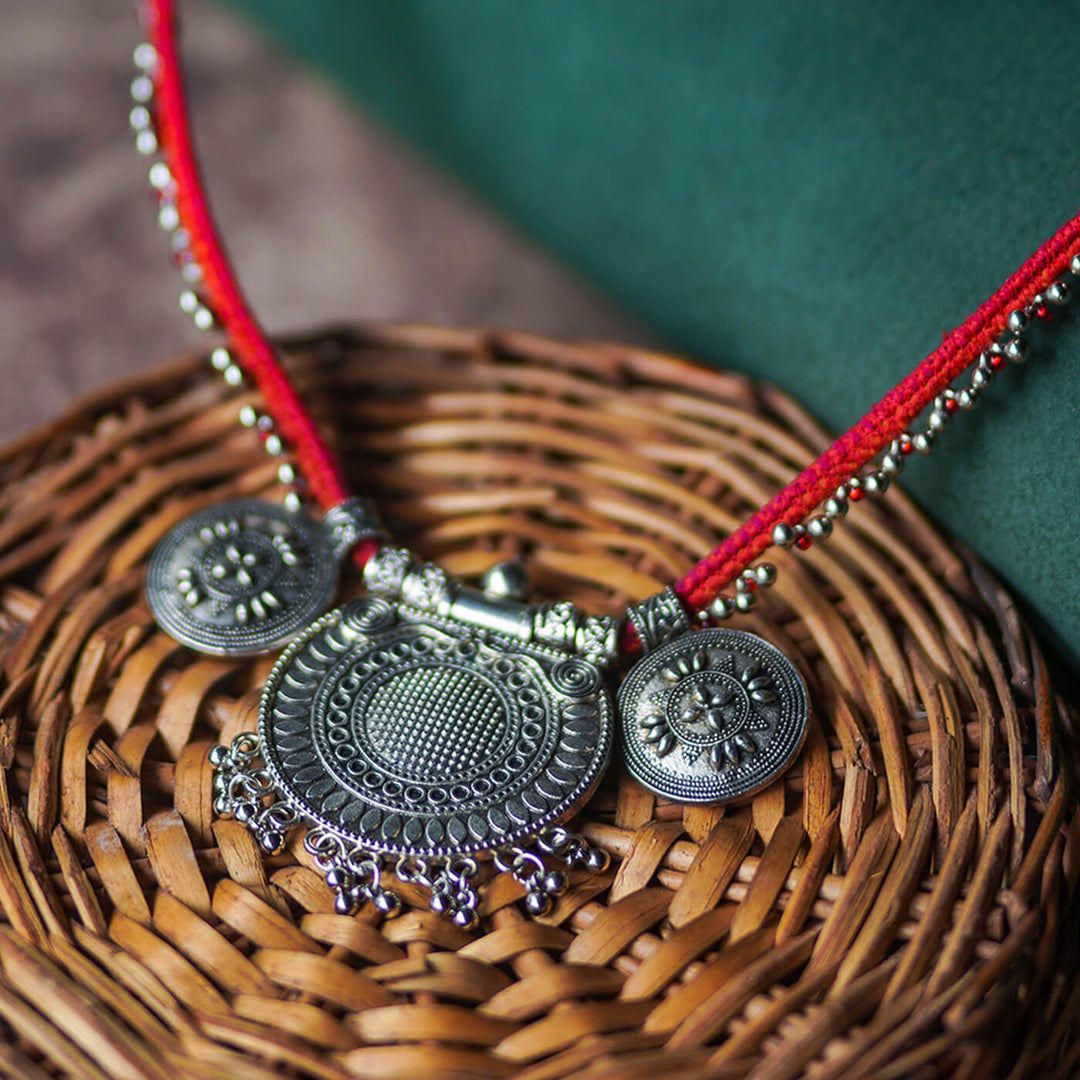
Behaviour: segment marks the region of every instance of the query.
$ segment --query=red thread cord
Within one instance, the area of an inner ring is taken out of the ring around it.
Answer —
[[[841,436],[814,462],[674,586],[675,592],[692,611],[703,610],[715,596],[772,543],[772,530],[779,523],[797,524],[912,424],[913,420],[993,343],[1005,328],[1008,315],[1062,275],[1080,243],[1080,215],[1073,218],[1026,260],[989,299],[944,339],[943,343],[854,426]]]
[[[673,586],[675,592],[690,611],[701,611],[772,542],[772,532],[777,523],[797,524],[909,427],[922,411],[989,347],[1006,326],[1008,315],[1063,274],[1080,243],[1080,214],[1042,245],[995,293],[945,339],[937,349],[814,462]],[[176,198],[181,218],[189,233],[192,252],[202,269],[208,303],[225,330],[234,357],[264,395],[267,410],[296,451],[299,467],[316,499],[325,510],[347,496],[340,468],[323,440],[244,299],[221,244],[207,204],[192,145],[176,45],[174,0],[154,0],[149,33],[158,55],[156,82],[158,140],[177,187]],[[361,568],[376,548],[374,541],[359,546],[353,556]],[[641,646],[631,626],[624,634],[623,647],[629,652]]]
[[[299,469],[316,501],[324,511],[346,499],[348,493],[340,466],[309,415],[241,291],[223,247],[209,209],[192,142],[176,41],[174,0],[155,0],[148,18],[148,33],[158,57],[155,75],[157,139],[175,183],[177,208],[184,228],[188,231],[191,251],[203,274],[204,301],[224,330],[231,353],[238,365],[254,382],[264,397],[266,409],[283,435],[294,448]],[[354,560],[361,569],[375,548],[373,544],[361,544],[354,550]]]

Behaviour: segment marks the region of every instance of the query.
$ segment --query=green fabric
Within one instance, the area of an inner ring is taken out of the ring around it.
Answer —
[[[994,2],[758,4],[673,0],[232,0],[400,132],[686,353],[775,380],[835,429],[848,427],[1080,206],[1080,110],[1076,4],[1040,9]],[[956,421],[930,462],[917,461],[905,472],[904,483],[939,520],[983,556],[1035,609],[1073,659],[1080,658],[1080,511],[1078,507],[1080,332],[1075,315],[1025,369],[1009,372],[975,412]]]

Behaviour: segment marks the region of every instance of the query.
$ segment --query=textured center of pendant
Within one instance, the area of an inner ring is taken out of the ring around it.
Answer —
[[[203,557],[200,569],[200,582],[208,592],[222,596],[247,598],[261,594],[274,582],[283,566],[282,554],[291,554],[291,545],[280,539],[277,545],[267,536],[250,531],[213,542]]]
[[[451,670],[435,665],[418,665],[407,670],[393,672],[360,701],[354,715],[358,741],[365,741],[388,769],[403,778],[424,782],[473,779],[475,774],[494,764],[493,760],[506,736],[511,704],[491,680],[474,671]]]
[[[709,746],[724,738],[732,737],[746,726],[750,712],[750,703],[745,690],[738,680],[721,672],[715,671],[684,678],[676,687],[667,701],[666,710],[670,727],[684,744]]]
[[[547,648],[529,652],[495,643],[453,623],[406,618],[384,601],[370,599],[354,603],[313,625],[283,656],[267,684],[259,714],[263,757],[279,791],[307,820],[371,851],[430,856],[485,852],[529,838],[569,813],[593,787],[606,762],[610,743],[611,706],[594,665]]]

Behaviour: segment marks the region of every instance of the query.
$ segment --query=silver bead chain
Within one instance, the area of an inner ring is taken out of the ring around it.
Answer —
[[[892,479],[901,473],[907,457],[914,453],[929,455],[957,412],[972,410],[999,373],[1011,364],[1021,364],[1028,358],[1030,347],[1025,335],[1036,321],[1048,321],[1071,300],[1072,290],[1067,282],[1059,280],[1008,315],[1006,331],[974,363],[963,386],[947,389],[936,397],[925,413],[925,425],[915,432],[906,432],[893,441],[869,469],[848,479],[804,522],[778,524],[772,531],[772,543],[777,547],[807,550],[815,540],[825,540],[832,534],[834,523],[846,516],[850,503],[886,493]],[[736,582],[736,595],[720,594],[701,615],[705,620],[724,620],[738,612],[747,613],[754,606],[758,586],[770,586],[777,576],[773,564],[762,563],[741,573]],[[1074,278],[1080,278],[1080,254],[1071,259],[1069,271]]]
[[[177,262],[184,285],[179,298],[180,310],[191,318],[196,328],[203,332],[219,329],[216,317],[195,290],[203,281],[203,271],[190,247],[190,236],[182,221],[177,202],[177,183],[165,161],[157,159],[150,165],[148,179],[158,198],[158,225],[169,235],[172,253]],[[137,70],[130,87],[133,104],[129,117],[138,152],[147,158],[155,158],[159,149],[152,109],[155,89],[154,75],[158,62],[157,52],[152,44],[144,42],[135,47],[133,58]],[[284,440],[276,431],[273,417],[245,404],[239,411],[239,420],[244,427],[256,430],[267,453],[274,459],[283,458],[287,449]],[[227,347],[218,345],[210,354],[210,363],[230,388],[239,389],[245,386],[244,374]],[[291,463],[283,460],[278,464],[278,480],[288,489],[284,502],[290,510],[300,510],[302,480]]]

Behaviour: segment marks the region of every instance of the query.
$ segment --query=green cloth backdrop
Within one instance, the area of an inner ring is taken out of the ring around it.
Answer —
[[[1080,206],[1080,7],[973,2],[761,4],[671,0],[226,0],[261,23],[282,45],[321,69],[386,123],[685,353],[776,381],[833,428],[849,426]],[[983,556],[1033,608],[1067,654],[1080,659],[1080,423],[1080,304],[1027,367],[1009,372],[972,414],[961,415],[932,459],[911,463],[903,482],[936,518]]]

